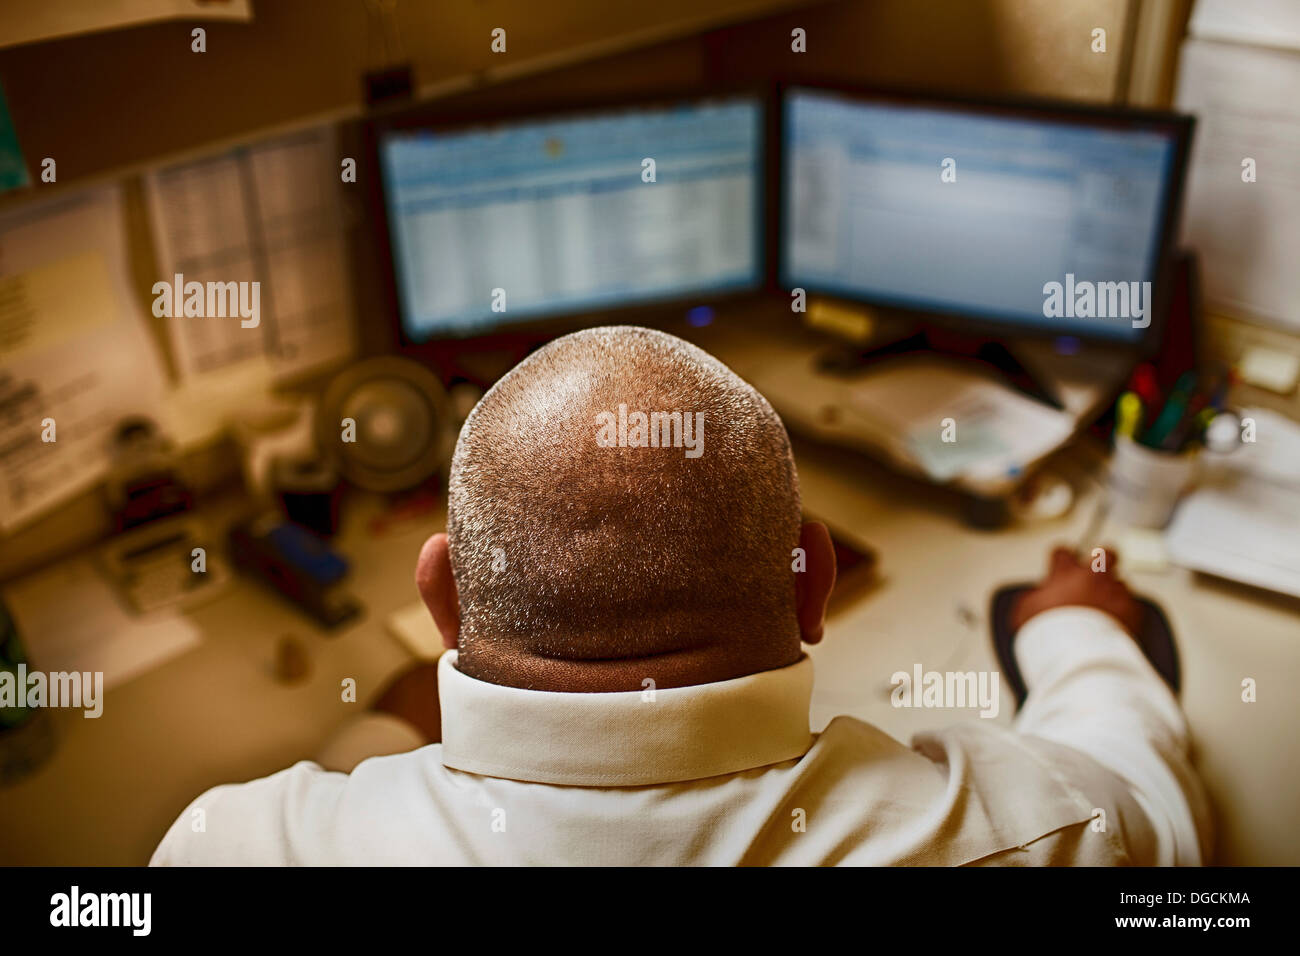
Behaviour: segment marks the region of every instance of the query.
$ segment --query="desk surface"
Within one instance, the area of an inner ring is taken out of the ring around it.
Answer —
[[[200,647],[106,694],[103,717],[91,722],[71,711],[52,711],[60,741],[55,755],[38,773],[0,792],[0,862],[15,864],[144,864],[165,829],[189,800],[212,785],[264,776],[308,756],[341,722],[357,712],[410,657],[383,626],[387,615],[415,599],[412,570],[421,541],[443,523],[442,514],[412,521],[376,538],[365,532],[376,503],[363,501],[349,511],[339,546],[354,561],[353,590],[366,602],[367,616],[334,636],[325,636],[278,598],[245,579],[189,616],[204,636]],[[880,552],[879,581],[834,612],[824,642],[811,651],[818,670],[811,717],[817,730],[841,712],[871,721],[903,741],[917,731],[977,716],[975,711],[928,711],[891,708],[889,676],[920,663],[927,670],[996,669],[988,635],[987,604],[997,585],[1039,577],[1050,544],[1076,541],[1092,515],[1087,493],[1069,517],[987,533],[964,526],[957,501],[943,492],[903,479],[851,453],[795,443],[805,509]],[[1300,734],[1300,604],[1173,570],[1129,576],[1136,590],[1161,601],[1178,635],[1184,670],[1183,700],[1195,736],[1196,760],[1216,804],[1218,864],[1300,864]],[[301,637],[313,665],[309,679],[287,688],[273,679],[274,645],[284,633]],[[1086,446],[1065,454],[1060,470],[1074,475],[1093,464]],[[345,677],[356,678],[359,703],[342,703],[339,685]],[[1258,702],[1241,702],[1241,681],[1250,676],[1258,682]],[[1012,703],[1004,686],[1000,722],[1010,723]]]

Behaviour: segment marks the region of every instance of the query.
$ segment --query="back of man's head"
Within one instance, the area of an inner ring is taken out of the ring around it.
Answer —
[[[448,522],[451,564],[460,601],[459,667],[470,675],[497,682],[495,661],[523,657],[555,661],[592,662],[704,653],[732,662],[725,670],[746,673],[790,663],[800,655],[792,555],[800,539],[800,509],[796,475],[787,434],[767,400],[712,356],[672,335],[636,327],[605,327],[561,337],[528,357],[489,390],[462,428],[451,469]]]

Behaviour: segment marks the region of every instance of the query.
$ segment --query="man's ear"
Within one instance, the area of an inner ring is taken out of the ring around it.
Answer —
[[[836,579],[836,562],[831,536],[825,525],[819,522],[805,522],[801,528],[799,547],[804,551],[806,562],[805,571],[796,573],[796,610],[802,641],[809,644],[818,643],[822,638],[826,607]]]
[[[417,588],[439,631],[445,648],[449,650],[456,649],[460,626],[460,610],[457,590],[450,563],[448,536],[440,531],[425,542],[418,559],[415,577]]]

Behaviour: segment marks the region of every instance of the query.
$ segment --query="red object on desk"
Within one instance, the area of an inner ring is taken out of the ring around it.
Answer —
[[[1135,433],[1145,428],[1158,415],[1163,403],[1161,391],[1158,384],[1155,368],[1149,363],[1143,363],[1134,370],[1128,385],[1128,390],[1136,394],[1142,403],[1143,414]]]

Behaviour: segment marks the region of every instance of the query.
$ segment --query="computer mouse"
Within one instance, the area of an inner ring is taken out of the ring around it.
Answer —
[[[1027,694],[1027,689],[1015,658],[1013,645],[1015,633],[1010,624],[1012,610],[1019,595],[1034,588],[1035,584],[1019,584],[999,588],[992,597],[990,619],[995,652],[1003,675],[1015,696],[1017,711],[1022,706]],[[1179,694],[1181,680],[1179,658],[1172,629],[1162,609],[1154,602],[1146,598],[1136,597],[1145,610],[1144,622],[1137,641],[1144,654],[1175,694]]]

